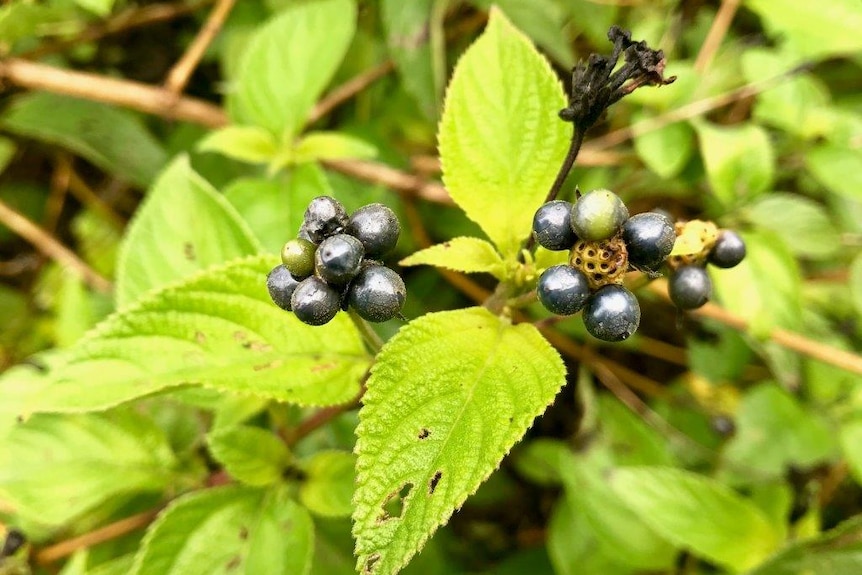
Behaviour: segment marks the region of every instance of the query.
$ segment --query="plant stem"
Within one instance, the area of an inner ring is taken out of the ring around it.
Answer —
[[[554,182],[545,199],[544,203],[555,200],[562,186],[570,172],[579,153],[585,136],[586,130],[580,129],[577,125],[573,124],[573,133],[569,149],[563,163],[560,168]]]
[[[359,331],[369,351],[372,355],[376,355],[380,351],[384,344],[383,340],[379,336],[367,322],[357,314],[355,310],[349,308],[347,312],[356,327]]]

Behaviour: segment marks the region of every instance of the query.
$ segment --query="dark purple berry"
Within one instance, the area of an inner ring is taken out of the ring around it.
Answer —
[[[309,325],[317,326],[325,324],[332,320],[340,309],[341,301],[340,294],[321,279],[314,275],[299,282],[294,291],[291,300],[292,311],[300,321]]]
[[[309,204],[305,212],[302,227],[300,231],[300,235],[307,235],[312,242],[319,243],[330,236],[341,232],[347,223],[348,218],[344,206],[337,200],[329,196],[320,196],[313,199]]]
[[[570,249],[578,239],[571,226],[572,203],[561,200],[555,200],[542,205],[536,212],[533,219],[532,231],[537,243],[547,249],[557,251]]]
[[[348,303],[363,319],[373,322],[382,322],[397,317],[400,313],[406,298],[406,290],[403,280],[396,272],[384,266],[378,265],[371,265],[363,268],[351,283],[348,292]]]
[[[558,315],[570,315],[579,311],[584,305],[590,294],[589,281],[583,273],[567,265],[556,265],[545,270],[539,278],[537,288],[537,295],[539,300],[548,311]]]
[[[379,257],[388,253],[394,249],[400,234],[400,224],[394,212],[385,205],[377,203],[364,206],[353,213],[348,220],[346,232],[360,240],[364,247],[366,256],[371,257]]]
[[[746,247],[744,241],[739,234],[731,230],[722,230],[713,248],[708,256],[709,263],[721,268],[731,268],[739,264],[744,258],[746,254]]]
[[[629,264],[639,269],[654,270],[660,267],[665,258],[672,252],[676,237],[673,225],[662,215],[652,212],[647,212],[631,216],[622,226],[622,236],[627,248]]]
[[[583,195],[574,203],[571,216],[571,225],[578,238],[589,241],[600,241],[608,239],[614,236],[629,216],[626,206],[617,195],[607,189],[597,189]]]
[[[712,285],[709,276],[704,268],[696,265],[692,265],[679,268],[671,274],[668,283],[668,289],[671,300],[680,310],[691,310],[703,306],[708,300],[711,294]]]
[[[638,328],[640,319],[640,307],[638,301],[632,292],[623,286],[615,284],[611,284],[602,287],[590,296],[586,303],[583,313],[583,319],[585,327],[590,334],[598,339],[610,342],[616,342],[624,340],[631,336]]]
[[[322,241],[315,252],[315,261],[314,268],[316,274],[327,282],[336,285],[345,285],[359,272],[364,254],[363,244],[356,238],[347,234],[336,234]]]
[[[269,272],[266,283],[269,294],[273,302],[279,307],[287,311],[291,311],[291,298],[294,291],[299,283],[291,274],[284,265],[278,265]]]

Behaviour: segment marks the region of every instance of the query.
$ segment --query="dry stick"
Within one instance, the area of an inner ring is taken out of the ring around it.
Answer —
[[[739,6],[739,0],[723,0],[709,31],[697,56],[694,65],[694,71],[701,73],[706,70],[713,59],[727,32]]]
[[[168,91],[178,95],[183,92],[188,81],[204,54],[207,48],[215,38],[235,4],[236,0],[218,0],[210,15],[181,58],[171,69],[168,73],[164,85]]]
[[[85,282],[93,288],[101,292],[108,293],[112,290],[112,284],[106,279],[91,268],[74,253],[34,223],[14,210],[4,202],[0,201],[0,221],[17,234],[32,244],[41,252],[52,259],[78,272]]]
[[[452,201],[443,185],[435,182],[429,182],[416,176],[379,163],[364,161],[331,160],[323,162],[325,166],[357,179],[373,183],[381,184],[398,191],[412,194],[425,200],[438,203],[451,204]]]
[[[146,526],[157,516],[159,510],[151,510],[125,518],[85,534],[62,541],[54,545],[42,549],[36,553],[35,562],[41,566],[46,566],[72,554],[79,550],[91,547],[100,543],[120,537]]]
[[[124,230],[126,223],[125,219],[121,216],[104,200],[94,192],[91,188],[73,169],[70,174],[69,189],[72,195],[82,204],[93,211],[101,215],[112,225],[119,230]]]
[[[379,79],[385,76],[395,69],[395,65],[392,60],[388,60],[361,73],[334,89],[318,102],[312,110],[305,124],[312,124],[320,119],[342,103],[348,100]]]

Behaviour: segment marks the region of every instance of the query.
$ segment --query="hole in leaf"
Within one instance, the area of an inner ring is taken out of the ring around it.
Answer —
[[[429,494],[433,494],[442,476],[442,471],[437,471],[430,481],[429,486]]]
[[[372,573],[374,569],[375,565],[376,565],[380,558],[380,553],[375,553],[370,556],[366,561],[363,568],[363,573],[367,575]]]
[[[430,431],[426,428],[422,428],[418,436],[419,440],[427,438],[430,434]]]
[[[408,482],[403,485],[397,492],[390,494],[382,504],[382,511],[377,520],[378,523],[392,519],[400,518],[403,511],[405,501],[413,488],[413,484]]]

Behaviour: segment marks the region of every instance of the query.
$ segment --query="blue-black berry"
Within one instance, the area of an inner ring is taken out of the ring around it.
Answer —
[[[537,291],[538,299],[547,310],[558,315],[570,315],[579,311],[584,305],[590,294],[589,282],[582,272],[567,265],[556,265],[545,270],[538,280]]]
[[[307,235],[312,242],[319,243],[333,234],[340,233],[347,224],[348,218],[344,206],[337,200],[329,196],[320,196],[313,199],[309,204],[305,212],[301,231],[301,235]]]
[[[583,311],[583,321],[588,332],[598,339],[611,342],[618,342],[626,339],[636,331],[639,325],[640,317],[640,307],[638,301],[631,291],[623,286],[615,284],[610,284],[599,289],[589,297]]]
[[[286,242],[281,251],[281,256],[283,264],[294,277],[302,279],[312,274],[314,270],[314,257],[317,246],[309,240],[298,238]]]
[[[397,317],[400,313],[406,298],[406,290],[403,280],[396,272],[382,265],[370,265],[363,268],[350,284],[347,295],[349,304],[363,319],[373,322],[382,322]]]
[[[309,325],[316,326],[325,324],[332,320],[340,309],[341,303],[340,294],[321,279],[314,275],[301,281],[296,287],[291,298],[291,309],[299,320]]]
[[[532,228],[533,234],[538,244],[548,249],[557,251],[570,249],[578,239],[571,225],[572,203],[561,200],[554,200],[541,206],[534,215]]]
[[[269,272],[266,283],[269,294],[273,302],[279,307],[287,311],[291,311],[291,298],[294,291],[300,282],[294,278],[284,265],[278,265]]]
[[[385,205],[377,203],[364,206],[353,213],[350,217],[345,232],[360,240],[363,245],[366,257],[380,257],[393,250],[400,234],[400,224],[394,212]]]
[[[337,285],[345,285],[359,272],[364,254],[363,244],[356,238],[347,234],[337,234],[322,240],[315,253],[315,273],[326,282]]]
[[[633,266],[639,269],[654,270],[661,266],[664,260],[672,251],[676,237],[674,227],[665,216],[652,212],[647,212],[632,216],[622,225],[622,236],[627,248],[628,262]]]
[[[668,289],[671,300],[681,310],[691,310],[703,306],[708,300],[711,294],[712,284],[707,272],[703,267],[695,265],[682,266],[672,273],[668,282]]]
[[[575,202],[572,209],[571,222],[573,230],[580,239],[591,241],[599,241],[608,239],[614,236],[629,216],[626,206],[617,195],[607,189],[597,189],[583,195]]]
[[[722,230],[713,247],[708,256],[708,262],[721,268],[731,268],[739,264],[744,258],[746,254],[746,247],[743,239],[735,232],[731,230]]]

